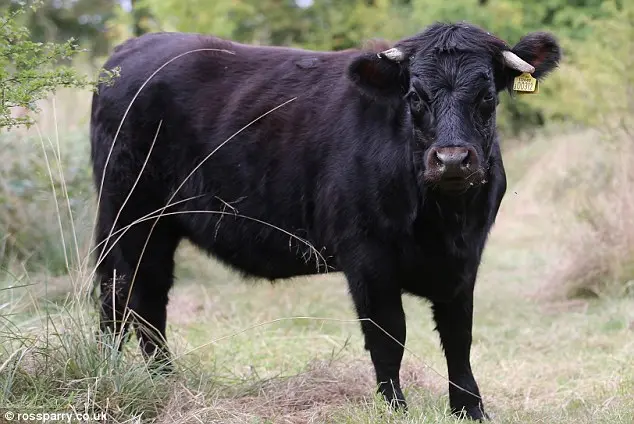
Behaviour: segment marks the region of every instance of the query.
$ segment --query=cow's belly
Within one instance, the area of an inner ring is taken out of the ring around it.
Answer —
[[[326,272],[326,266],[331,273],[335,267],[334,258],[326,256],[326,249],[315,246],[307,240],[308,235],[293,225],[275,224],[257,218],[247,210],[240,209],[235,215],[231,210],[226,210],[221,214],[206,214],[196,217],[190,216],[180,222],[187,238],[194,244],[218,259],[245,274],[256,277],[270,279],[279,279]]]

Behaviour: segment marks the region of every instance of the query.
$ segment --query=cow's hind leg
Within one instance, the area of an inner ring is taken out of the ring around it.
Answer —
[[[166,367],[166,371],[171,369],[169,350],[166,345],[166,327],[168,295],[173,283],[174,263],[174,254],[179,241],[175,233],[169,233],[170,229],[162,228],[157,233],[157,228],[155,228],[140,264],[136,278],[141,284],[133,291],[136,297],[134,306],[136,334],[140,342],[141,348],[146,357],[157,359],[154,363]]]
[[[116,243],[98,266],[98,273],[101,286],[101,329],[113,331],[115,335],[115,340],[122,340],[125,336],[129,324],[133,324],[143,352],[148,359],[155,359],[151,364],[165,366],[164,370],[169,370],[169,351],[165,342],[166,312],[169,291],[173,283],[174,261],[174,254],[181,237],[170,217],[162,217],[153,228],[154,220],[137,223],[130,227]],[[123,227],[135,221],[122,212],[117,228]],[[107,236],[110,226],[100,221],[99,226],[102,237],[99,241]],[[125,211],[143,211],[147,209],[147,203],[143,209],[135,209],[138,205],[130,205]],[[111,246],[121,233],[118,233],[107,246]]]
[[[112,342],[116,345],[116,349],[120,351],[127,337],[130,321],[125,312],[125,307],[129,290],[129,285],[124,276],[126,275],[126,266],[122,262],[110,259],[106,261],[102,265],[98,267],[98,282],[100,289],[100,329],[103,335],[107,333],[113,336]]]

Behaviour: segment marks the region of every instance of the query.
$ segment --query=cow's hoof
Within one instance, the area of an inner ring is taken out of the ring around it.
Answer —
[[[488,414],[484,410],[482,405],[476,405],[468,408],[464,407],[459,410],[455,408],[452,408],[452,414],[461,419],[468,419],[480,422],[488,421],[490,418]]]
[[[389,405],[391,409],[397,412],[408,413],[408,407],[407,403],[405,399],[394,398],[389,401]]]
[[[148,369],[152,375],[167,377],[173,375],[175,372],[175,368],[173,363],[169,359],[165,358],[149,358],[147,365]]]
[[[392,410],[407,413],[408,411],[408,406],[400,387],[394,387],[382,385],[377,391],[382,395],[384,399]]]

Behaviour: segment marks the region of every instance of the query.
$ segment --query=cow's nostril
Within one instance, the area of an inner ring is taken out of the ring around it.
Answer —
[[[444,164],[444,156],[447,156],[442,153],[438,151],[436,151],[434,156],[435,160],[435,164],[438,166],[443,166]]]
[[[469,167],[471,162],[471,159],[469,151],[467,151],[466,153],[465,151],[464,157],[461,164],[462,164],[463,167]]]

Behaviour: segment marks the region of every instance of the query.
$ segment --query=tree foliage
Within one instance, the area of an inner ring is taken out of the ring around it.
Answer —
[[[19,24],[28,28],[32,40],[41,42],[52,41],[61,43],[71,38],[75,39],[78,44],[87,49],[88,54],[94,56],[106,54],[110,47],[107,36],[106,23],[114,17],[114,6],[118,4],[120,0],[0,0],[0,9],[12,12],[20,9],[21,13],[17,18]],[[38,6],[36,7],[23,7],[27,4]]]
[[[20,18],[29,12],[36,10],[37,5],[33,4],[29,8],[22,6],[10,11],[6,11],[0,18],[0,128],[9,128],[32,123],[32,119],[28,114],[16,115],[11,114],[14,108],[22,108],[33,112],[37,112],[37,101],[45,98],[61,87],[76,87],[83,88],[91,85],[91,81],[85,75],[81,75],[66,62],[74,57],[81,51],[73,37],[62,43],[50,42],[37,42],[32,40],[31,33],[28,28],[19,24]],[[110,78],[114,74],[110,72],[105,77]]]
[[[563,74],[558,77],[558,84],[566,101],[553,105],[555,112],[560,115],[568,114],[578,121],[586,122],[591,125],[612,131],[616,129],[625,130],[630,136],[634,136],[634,3],[605,2],[603,6],[604,15],[588,24],[591,36],[581,42],[572,43],[569,50],[570,60],[563,69]]]

